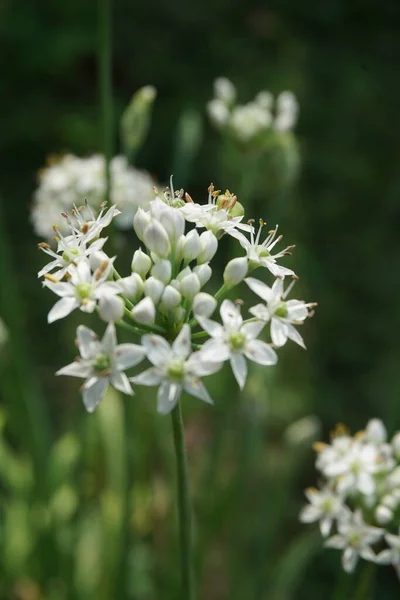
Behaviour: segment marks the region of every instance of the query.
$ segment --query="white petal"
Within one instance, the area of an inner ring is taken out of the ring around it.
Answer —
[[[138,385],[151,386],[159,385],[163,379],[161,372],[156,367],[151,367],[138,375],[129,379],[134,383]]]
[[[108,297],[116,295],[121,292],[120,287],[117,282],[105,282],[99,284],[96,288],[94,294],[94,298],[98,299],[102,297]]]
[[[347,542],[345,538],[343,536],[339,535],[335,535],[325,541],[325,547],[327,547],[337,549],[342,549],[346,547]]]
[[[189,325],[185,324],[176,338],[172,345],[172,350],[179,358],[186,359],[190,353],[191,349],[191,331]]]
[[[129,380],[125,373],[116,370],[111,374],[110,378],[110,382],[113,387],[118,390],[128,395],[132,395],[133,393]]]
[[[213,361],[223,362],[231,357],[231,351],[229,345],[225,342],[214,338],[207,341],[203,346],[201,350],[201,355],[206,362]]]
[[[232,353],[230,360],[231,367],[234,375],[239,385],[240,389],[243,389],[246,381],[247,375],[247,364],[245,359],[243,355],[238,353]]]
[[[87,378],[91,374],[91,369],[90,365],[84,363],[79,361],[76,361],[58,370],[55,374],[58,375],[65,375],[69,376]]]
[[[342,565],[344,570],[348,573],[349,573],[353,572],[355,568],[358,561],[358,555],[357,551],[353,548],[351,547],[347,547],[344,551],[342,557]]]
[[[302,337],[294,326],[289,323],[286,323],[286,325],[287,337],[305,349],[306,347],[304,341]]]
[[[206,331],[211,337],[223,337],[224,333],[224,328],[218,323],[206,317],[200,316],[196,316],[197,320],[205,332]]]
[[[392,563],[393,559],[393,553],[390,549],[385,549],[376,555],[375,560],[376,563],[382,565],[388,565]]]
[[[308,309],[303,301],[295,300],[290,300],[286,302],[286,306],[288,313],[287,318],[291,321],[304,321],[308,316]]]
[[[61,265],[60,257],[57,257],[57,259],[52,261],[43,267],[38,273],[38,277],[41,277],[49,272],[58,266],[62,266]]]
[[[141,346],[134,344],[128,343],[117,345],[115,352],[115,363],[118,370],[123,370],[128,369],[136,365],[141,362],[144,358],[146,354],[145,349]]]
[[[254,306],[249,309],[250,314],[254,315],[254,316],[262,321],[267,322],[270,320],[271,316],[270,311],[269,311],[267,306],[261,303]]]
[[[182,386],[168,381],[164,381],[161,385],[158,391],[157,398],[157,409],[159,413],[163,414],[167,414],[172,411],[180,397]]]
[[[361,473],[358,475],[357,486],[358,490],[363,494],[368,495],[366,496],[373,494],[375,490],[375,482],[372,476],[366,473]]]
[[[47,280],[43,281],[43,286],[48,288],[54,293],[60,297],[69,297],[74,296],[74,290],[73,286],[69,283],[65,282],[57,282],[57,283]]]
[[[323,537],[327,537],[330,533],[332,527],[333,521],[331,517],[324,517],[320,522],[320,530]]]
[[[257,294],[260,297],[267,302],[271,299],[272,295],[272,290],[269,286],[262,282],[252,277],[249,277],[244,280],[253,292]]]
[[[107,388],[108,384],[107,378],[102,377],[101,379],[95,380],[96,381],[87,388],[85,384],[82,388],[82,392],[83,400],[85,407],[88,412],[93,412],[101,400]]]
[[[279,265],[272,260],[271,260],[266,259],[261,261],[262,266],[266,267],[275,277],[279,277],[282,278],[286,276],[289,276],[294,275],[294,271],[283,266]]]
[[[273,317],[271,321],[271,337],[272,341],[275,345],[279,347],[284,345],[288,338],[288,328],[287,324],[282,322],[280,319]]]
[[[220,370],[224,363],[215,360],[209,361],[205,359],[203,355],[202,350],[192,354],[186,363],[186,370],[197,377],[201,377],[213,374]]]
[[[187,393],[208,403],[213,405],[213,401],[201,380],[197,378],[187,378],[184,382],[184,389]]]
[[[171,355],[171,347],[165,339],[158,335],[146,335],[142,337],[142,344],[145,349],[147,356],[152,363],[156,366],[161,367],[165,365]]]
[[[92,330],[85,326],[81,325],[77,327],[77,338],[76,343],[82,358],[86,359],[90,358],[94,356],[94,348],[100,345],[98,337]],[[98,349],[100,353],[100,347]]]
[[[48,324],[67,316],[74,310],[79,307],[79,304],[75,298],[69,297],[63,297],[53,306],[48,315]]]
[[[249,359],[259,364],[264,365],[273,365],[277,363],[278,357],[274,349],[263,341],[254,339],[249,341],[246,345],[244,355]]]
[[[117,342],[115,326],[113,322],[110,322],[107,327],[101,342],[104,349],[109,356],[114,356],[114,354]]]
[[[265,326],[265,321],[263,320],[261,321],[255,321],[243,324],[241,328],[241,332],[245,334],[248,339],[253,339],[258,337],[262,330]]]
[[[220,308],[220,313],[225,329],[229,331],[235,331],[239,330],[243,322],[239,309],[235,305],[234,303],[229,300],[224,300]]]
[[[299,520],[304,523],[311,523],[317,521],[321,516],[321,511],[316,507],[312,505],[305,505],[301,511],[299,516]]]

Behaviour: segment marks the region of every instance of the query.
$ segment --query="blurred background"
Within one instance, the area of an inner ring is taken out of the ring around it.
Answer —
[[[400,174],[399,113],[400,15],[396,0],[328,0],[318,3],[205,0],[200,3],[115,0],[112,14],[113,52],[112,58],[114,154],[120,153],[119,121],[134,91],[149,83],[158,89],[149,132],[133,162],[164,185],[174,172],[175,187],[184,187],[196,201],[204,202],[209,182],[237,193],[249,216],[279,223],[287,244],[296,244],[295,255],[284,263],[301,276],[293,297],[319,302],[317,313],[302,329],[309,350],[284,346],[277,369],[253,369],[245,393],[239,394],[228,367],[208,384],[216,403],[213,409],[184,397],[184,411],[196,521],[199,598],[239,600],[350,599],[363,567],[350,577],[341,575],[339,552],[323,550],[317,530],[297,523],[305,486],[315,483],[312,441],[325,438],[339,420],[357,431],[372,417],[382,417],[391,433],[400,427],[399,331],[400,327]],[[5,325],[0,354],[0,598],[18,600],[144,600],[180,597],[174,496],[175,468],[169,420],[156,414],[154,390],[138,392],[133,400],[110,394],[93,416],[84,412],[76,381],[53,377],[55,371],[75,357],[74,332],[81,315],[48,326],[45,319],[54,299],[42,289],[36,273],[44,264],[29,217],[39,172],[49,155],[69,152],[84,157],[103,150],[98,71],[98,10],[97,3],[7,0],[0,4],[1,65],[0,174],[0,317]],[[299,119],[288,146],[279,142],[255,161],[212,126],[206,112],[216,76],[227,75],[237,88],[239,102],[248,102],[259,90],[294,91],[300,106]],[[391,568],[381,568],[376,584],[380,600],[398,597],[398,583]],[[133,235],[122,233],[118,239],[121,264],[128,265],[137,243]]]

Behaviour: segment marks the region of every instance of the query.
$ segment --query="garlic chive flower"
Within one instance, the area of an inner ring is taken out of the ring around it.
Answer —
[[[129,395],[133,394],[132,388],[124,371],[136,365],[145,358],[145,349],[138,345],[129,343],[117,345],[116,333],[114,324],[110,322],[101,341],[92,330],[82,325],[78,326],[76,343],[81,357],[71,364],[60,369],[56,374],[83,378],[86,380],[81,388],[84,405],[89,412],[93,412],[101,400],[109,384],[121,392]]]

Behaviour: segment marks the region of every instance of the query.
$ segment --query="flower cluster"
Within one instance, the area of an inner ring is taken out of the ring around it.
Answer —
[[[43,285],[59,297],[48,315],[49,323],[63,318],[76,309],[86,313],[96,312],[107,325],[103,340],[85,326],[78,326],[77,339],[80,358],[57,373],[85,378],[82,389],[85,406],[90,411],[96,407],[109,384],[128,394],[133,394],[132,384],[158,386],[158,409],[162,414],[171,411],[184,391],[211,404],[211,399],[202,381],[204,377],[220,370],[224,362],[229,361],[234,376],[240,387],[244,387],[247,376],[247,360],[266,366],[276,364],[278,359],[276,350],[290,339],[304,347],[304,342],[296,327],[312,314],[313,303],[286,299],[296,278],[292,270],[279,264],[280,260],[290,254],[291,246],[279,251],[274,249],[282,238],[276,227],[263,236],[265,224],[262,220],[256,233],[252,222],[243,223],[244,212],[236,197],[228,191],[222,193],[210,185],[206,204],[199,204],[181,190],[176,193],[171,189],[138,208],[133,219],[133,228],[142,245],[133,252],[130,274],[121,277],[114,266],[116,258],[108,256],[104,250],[107,239],[101,234],[113,219],[120,218],[120,210],[114,205],[95,213],[88,205],[63,214],[66,233],[56,229],[57,247],[54,251],[46,241],[38,246],[51,260],[38,274],[44,278]],[[222,239],[226,234],[238,241],[238,250],[244,254],[229,261],[225,267],[220,287],[214,296],[204,289],[213,275],[210,263],[217,252]],[[240,300],[234,302],[225,298],[243,280],[261,301],[249,309],[250,317],[243,320]],[[138,338],[139,344],[116,344],[116,326],[127,329]],[[146,358],[153,365],[138,375],[128,378],[124,372]],[[272,285],[250,276],[256,269],[275,277]],[[219,304],[221,322],[211,319]],[[288,287],[283,284],[286,275],[294,279]],[[269,330],[266,341],[259,336]]]
[[[215,80],[214,85],[214,98],[206,105],[211,120],[217,127],[228,131],[241,142],[248,142],[264,131],[271,130],[282,132],[291,130],[296,123],[298,112],[298,103],[292,92],[286,91],[279,94],[274,102],[274,96],[268,91],[260,91],[253,100],[243,105],[235,104],[236,96],[235,86],[227,79],[222,77]]]
[[[60,213],[71,210],[73,206],[82,204],[82,200],[86,199],[93,208],[99,208],[104,200],[106,188],[105,163],[103,155],[96,155],[86,158],[81,158],[68,154],[59,158],[51,158],[48,166],[40,172],[40,181],[38,189],[35,193],[31,216],[34,229],[36,234],[47,239],[52,237],[54,224],[62,230],[69,231]],[[138,207],[148,207],[150,201],[155,197],[154,189],[154,183],[150,176],[146,173],[130,167],[123,156],[116,156],[110,162],[110,194],[111,202],[117,205],[121,212],[116,221],[117,226],[124,230],[131,226],[132,219]]]
[[[379,564],[393,564],[400,578],[400,431],[388,442],[386,429],[380,420],[374,419],[368,422],[365,430],[351,436],[343,426],[338,426],[332,435],[331,444],[316,442],[315,447],[317,454],[316,467],[323,477],[323,483],[320,489],[310,488],[305,491],[309,504],[304,507],[300,515],[300,520],[305,523],[318,522],[327,547],[343,550],[342,565],[346,572],[353,572],[359,558]]]

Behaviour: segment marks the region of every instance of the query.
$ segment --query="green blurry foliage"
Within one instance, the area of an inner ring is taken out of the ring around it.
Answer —
[[[153,86],[147,85],[135,92],[129,104],[122,114],[120,125],[120,135],[122,147],[127,157],[132,161],[146,140],[150,127],[153,104],[156,98],[156,91]]]

